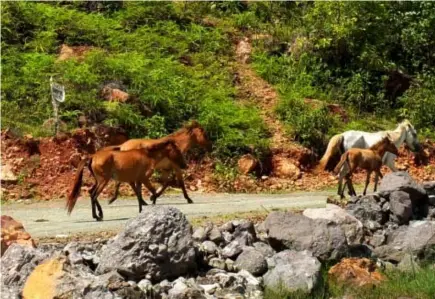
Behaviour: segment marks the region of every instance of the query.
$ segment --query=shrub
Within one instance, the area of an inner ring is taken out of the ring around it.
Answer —
[[[300,142],[304,146],[311,148],[316,152],[323,151],[325,144],[330,136],[330,130],[337,126],[338,120],[329,113],[325,105],[314,109],[309,105],[305,104],[304,100],[297,97],[291,96],[282,100],[277,108],[277,112],[288,127],[291,135],[295,140]]]
[[[434,136],[435,120],[435,75],[429,74],[425,74],[416,79],[411,87],[401,98],[401,102],[403,105],[401,112],[402,116],[409,118],[414,126],[419,130],[419,134],[426,135],[430,135]]]

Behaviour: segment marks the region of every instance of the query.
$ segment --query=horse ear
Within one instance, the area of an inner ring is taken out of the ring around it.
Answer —
[[[193,128],[199,127],[200,125],[198,121],[197,120],[193,120],[190,122],[190,126]]]

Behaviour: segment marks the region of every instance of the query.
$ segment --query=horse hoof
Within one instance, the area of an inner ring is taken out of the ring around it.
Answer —
[[[195,203],[191,200],[186,201],[189,203],[187,204],[191,204]]]
[[[97,221],[99,222],[103,220],[103,218],[101,217],[97,217],[96,220]]]

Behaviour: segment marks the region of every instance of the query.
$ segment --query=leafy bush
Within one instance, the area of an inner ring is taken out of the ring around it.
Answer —
[[[334,123],[337,122],[336,118],[330,114],[326,107],[324,106],[317,108],[313,108],[305,103],[302,98],[292,97],[288,97],[282,100],[277,109],[277,112],[288,127],[291,135],[296,141],[298,141],[305,146],[312,148],[315,152],[319,152],[323,151],[328,134],[331,128],[334,128]]]
[[[416,127],[424,135],[430,135],[434,138],[435,126],[435,75],[425,74],[418,78],[400,100],[403,104],[401,111],[402,116],[409,118]]]

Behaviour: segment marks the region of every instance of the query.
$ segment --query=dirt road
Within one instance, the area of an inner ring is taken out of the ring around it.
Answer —
[[[137,215],[138,211],[137,201],[133,199],[120,199],[110,206],[105,200],[100,200],[104,213],[104,221],[98,223],[92,219],[89,198],[84,198],[79,200],[71,216],[67,215],[64,207],[65,201],[40,202],[31,204],[18,203],[2,205],[1,214],[10,216],[22,222],[25,228],[34,237],[50,237],[80,233],[88,233],[109,230],[120,230],[125,224],[127,220]],[[169,205],[177,207],[191,219],[197,217],[209,215],[231,214],[241,212],[247,212],[265,209],[269,210],[285,208],[297,208],[320,207],[325,206],[328,192],[318,192],[314,193],[269,194],[191,194],[195,204],[187,204],[182,195],[166,195],[158,200],[157,205]]]

